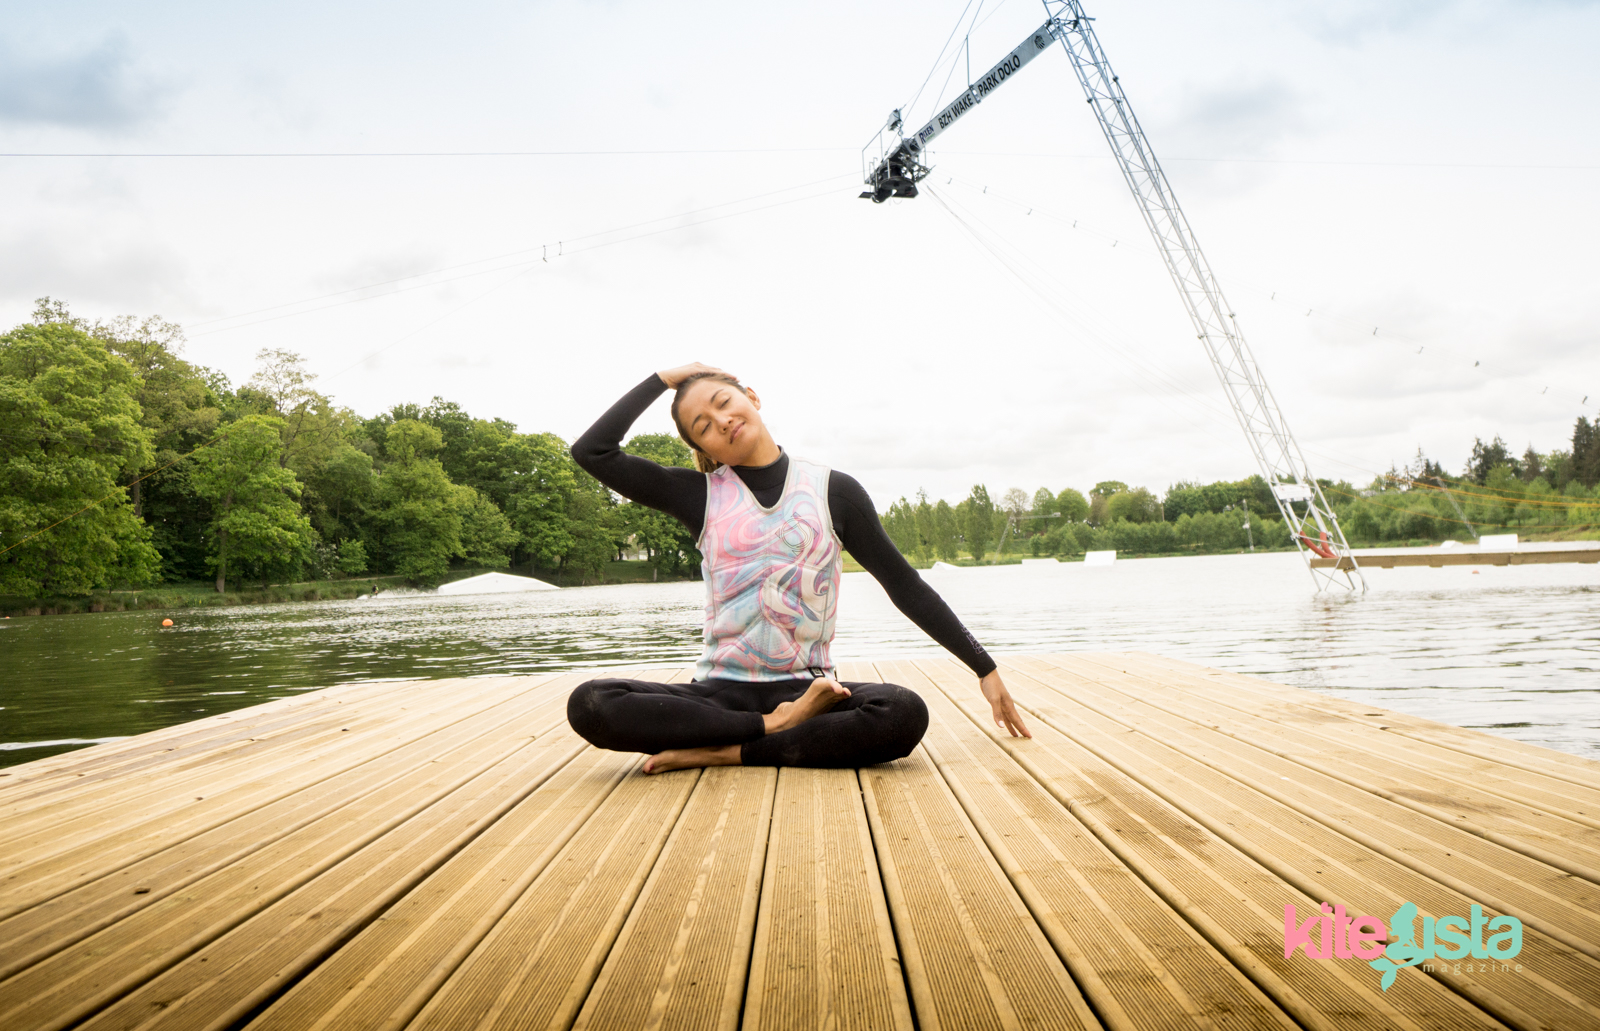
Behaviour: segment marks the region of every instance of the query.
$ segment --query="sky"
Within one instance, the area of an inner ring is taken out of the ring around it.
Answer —
[[[158,315],[185,327],[187,359],[245,382],[265,347],[302,353],[325,393],[363,415],[440,396],[473,413],[573,439],[617,397],[655,370],[699,360],[732,370],[758,391],[777,440],[792,452],[855,474],[883,509],[901,495],[959,500],[971,487],[1081,489],[1110,478],[1162,492],[1179,480],[1239,479],[1257,469],[1063,51],[1044,53],[937,141],[923,197],[876,206],[860,199],[861,150],[896,106],[916,125],[988,67],[1039,27],[1045,12],[1024,0],[825,0],[807,5],[590,3],[63,3],[3,5],[0,53],[0,327],[22,323],[45,294],[87,317]],[[1600,3],[1593,0],[1357,0],[1341,5],[1285,0],[1091,2],[1096,31],[1314,474],[1361,484],[1418,452],[1460,470],[1476,437],[1544,451],[1569,445],[1573,421],[1600,406],[1600,105]],[[664,399],[635,428],[670,431]]]

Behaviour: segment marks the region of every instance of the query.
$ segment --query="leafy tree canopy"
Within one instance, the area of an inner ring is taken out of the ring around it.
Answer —
[[[309,554],[314,539],[309,521],[299,510],[300,485],[293,472],[280,464],[283,449],[281,420],[271,416],[251,415],[225,426],[216,442],[194,454],[192,480],[197,493],[212,505],[210,554],[218,591],[224,591],[231,567],[235,574],[248,573],[266,582],[292,576]]]
[[[0,337],[0,521],[0,548],[12,548],[0,557],[0,592],[25,596],[80,595],[115,583],[142,584],[154,577],[158,561],[147,526],[137,518],[119,481],[149,466],[153,452],[150,432],[142,423],[137,397],[139,382],[133,368],[94,337],[65,321],[23,325]]]

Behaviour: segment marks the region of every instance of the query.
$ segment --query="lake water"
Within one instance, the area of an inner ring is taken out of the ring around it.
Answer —
[[[924,574],[992,652],[1139,650],[1196,661],[1600,760],[1600,565],[1370,569],[1365,596],[1316,594],[1296,554],[1277,554],[1126,560],[1111,566],[1013,566],[931,571]],[[538,673],[643,663],[686,664],[698,656],[703,584],[678,582],[474,597],[404,596],[277,606],[22,617],[0,621],[0,766],[331,685],[358,681]],[[847,574],[842,588],[835,657],[845,659],[943,653],[896,611],[869,575]]]

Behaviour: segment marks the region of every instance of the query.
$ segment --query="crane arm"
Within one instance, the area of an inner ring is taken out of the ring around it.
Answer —
[[[1338,556],[1337,571],[1344,574],[1344,587],[1365,589],[1365,583],[1332,506],[1327,501],[1260,370],[1229,305],[1105,55],[1080,0],[1042,0],[1049,18],[1043,26],[911,137],[903,136],[899,110],[862,154],[869,190],[860,195],[879,204],[891,197],[916,197],[916,183],[931,171],[920,159],[927,144],[1057,39],[1069,54],[1076,74],[1175,285],[1285,521],[1285,525],[1312,574],[1318,590],[1336,582],[1336,573],[1311,565],[1308,549],[1323,558]]]
[[[1046,22],[948,105],[941,110],[925,125],[910,136],[898,135],[902,125],[899,111],[894,112],[885,128],[864,153],[864,157],[876,147],[878,151],[874,165],[866,174],[866,182],[870,188],[859,196],[880,203],[892,197],[916,197],[916,183],[929,172],[919,159],[929,141],[943,132],[1054,42],[1050,22]],[[897,145],[887,148],[883,142],[887,133],[897,133]]]

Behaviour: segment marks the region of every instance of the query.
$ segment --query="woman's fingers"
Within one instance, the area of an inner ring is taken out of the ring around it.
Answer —
[[[698,362],[694,362],[670,369],[658,371],[657,375],[668,388],[675,388],[690,376],[709,373],[728,375],[725,371],[717,367]]]
[[[1010,707],[1009,720],[1015,728],[1013,732],[1025,738],[1031,739],[1031,734],[1023,722],[1013,703]]]
[[[1012,736],[1019,736],[1031,739],[1031,734],[1027,729],[1020,716],[1012,699],[1007,695],[997,700],[994,705],[994,716],[996,724],[1004,729]]]
[[[1032,739],[1031,735],[1019,715],[1014,703],[997,670],[993,670],[980,679],[980,691],[990,702],[995,723],[1013,736],[1020,736]]]

